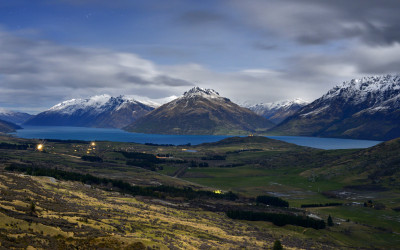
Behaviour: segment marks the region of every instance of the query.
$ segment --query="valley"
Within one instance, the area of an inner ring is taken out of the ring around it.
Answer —
[[[0,213],[3,219],[0,233],[2,247],[58,247],[69,248],[90,246],[131,249],[134,245],[162,249],[174,246],[178,248],[234,248],[240,246],[257,249],[271,247],[275,240],[280,240],[285,248],[313,248],[336,249],[352,247],[369,248],[390,248],[399,244],[400,222],[400,195],[398,163],[400,159],[397,153],[400,146],[399,139],[383,143],[368,149],[336,150],[320,150],[300,146],[262,137],[232,137],[213,143],[206,143],[194,146],[150,145],[100,141],[95,142],[52,140],[39,141],[2,136],[0,140],[5,146],[0,149],[1,163],[1,189]],[[229,219],[227,211],[246,211],[306,215],[326,221],[330,214],[335,224],[319,230],[295,225],[277,226],[270,222]],[[264,195],[282,199],[289,202],[289,209],[255,203],[255,197]],[[65,171],[92,178],[104,178],[103,185],[62,179]],[[110,180],[118,181],[153,191],[145,193],[130,193]],[[47,170],[51,177],[40,176],[41,169]],[[12,149],[13,145],[26,145],[26,149]],[[36,150],[38,143],[43,143],[43,151]],[[231,194],[236,196],[218,196],[218,193]],[[27,172],[26,168],[32,168],[33,172]],[[176,188],[159,189],[163,186]]]

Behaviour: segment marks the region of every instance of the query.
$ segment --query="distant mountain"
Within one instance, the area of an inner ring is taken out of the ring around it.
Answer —
[[[265,118],[259,116],[247,109],[239,106],[228,99],[220,96],[217,92],[211,89],[205,89],[197,87],[185,92],[183,96],[165,104],[149,113],[124,129],[130,131],[144,133],[177,134],[246,134],[254,132],[258,129],[264,129],[271,128],[274,124]]]
[[[31,114],[11,111],[0,109],[0,120],[2,120],[17,124],[21,124],[25,122],[27,120],[33,116]]]
[[[274,128],[269,131],[275,134],[331,137],[354,138],[363,139],[389,140],[400,136],[400,75],[386,75],[384,76],[378,76],[366,77],[345,82],[328,91],[325,95],[306,106]]]
[[[292,115],[301,108],[309,104],[308,102],[298,98],[294,100],[289,100],[271,103],[263,103],[250,106],[248,108],[257,114],[263,116],[273,122],[273,123],[278,124],[288,117]]]
[[[101,95],[85,99],[73,99],[57,104],[48,110],[33,117],[23,124],[27,125],[54,126],[73,126],[111,128],[121,128],[126,126],[155,108],[137,101],[133,99],[122,96],[116,97],[112,97],[108,95]]]
[[[7,121],[1,120],[0,121],[0,132],[5,133],[15,132],[17,129],[21,129],[21,127],[13,123]]]

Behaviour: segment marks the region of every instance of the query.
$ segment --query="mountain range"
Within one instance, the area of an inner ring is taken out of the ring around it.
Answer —
[[[239,106],[228,99],[219,95],[219,93],[211,89],[206,89],[194,87],[178,98],[159,107],[125,128],[126,130],[134,132],[145,133],[174,134],[246,134],[255,132],[258,130],[265,130],[275,125],[265,118],[258,115],[248,109]]]
[[[257,114],[262,116],[268,119],[273,123],[278,124],[284,120],[288,117],[292,115],[301,108],[310,103],[299,98],[297,98],[293,100],[288,100],[270,103],[262,103],[254,105],[248,106],[248,108]]]
[[[0,112],[0,119],[16,123],[20,123],[27,119],[22,125],[74,126],[116,128],[123,128],[129,131],[144,133],[175,134],[243,134],[254,133],[274,135],[288,135],[330,137],[362,139],[387,140],[400,137],[400,75],[384,75],[367,77],[347,81],[334,87],[321,97],[309,104],[301,99],[272,103],[259,104],[244,108],[219,95],[215,90],[196,87],[191,89],[178,98],[158,107],[123,96],[113,97],[106,95],[95,96],[85,99],[73,99],[59,103],[48,110],[29,118],[29,114],[13,112]],[[13,131],[16,127],[15,123],[11,128],[9,123],[3,123],[3,131]]]
[[[58,104],[26,121],[24,125],[60,126],[102,127],[107,128],[121,128],[126,126],[145,114],[154,109],[155,108],[130,98],[124,96],[112,97],[108,95],[101,95],[99,96],[95,96],[85,99],[72,99]]]
[[[292,135],[347,138],[386,140],[392,139],[400,136],[400,75],[387,75],[383,76],[373,76],[347,81],[333,88],[320,98],[302,108],[297,112],[269,131],[271,133],[283,135]]]

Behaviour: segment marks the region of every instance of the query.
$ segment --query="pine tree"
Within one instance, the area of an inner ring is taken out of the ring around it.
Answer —
[[[277,239],[274,243],[273,248],[273,250],[283,250],[283,247],[280,241],[278,240]]]
[[[327,220],[327,225],[329,226],[333,226],[334,225],[333,222],[331,215],[330,214]]]

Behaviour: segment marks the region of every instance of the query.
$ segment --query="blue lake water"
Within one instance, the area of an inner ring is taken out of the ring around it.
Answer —
[[[73,127],[51,126],[25,126],[24,129],[19,130],[14,134],[18,137],[24,138],[73,140],[100,141],[110,141],[127,142],[144,143],[167,144],[179,145],[191,143],[191,145],[195,145],[207,142],[215,142],[231,136],[213,135],[168,135],[150,134],[132,133],[117,129],[95,128]],[[292,143],[299,145],[323,149],[339,149],[362,148],[367,148],[380,143],[380,141],[360,140],[310,137],[289,136],[267,136],[270,138]]]

